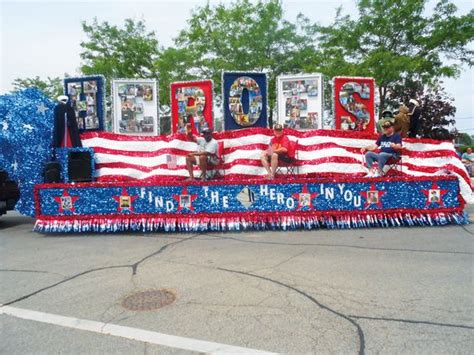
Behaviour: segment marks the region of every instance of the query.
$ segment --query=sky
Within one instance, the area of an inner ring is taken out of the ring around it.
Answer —
[[[186,21],[190,18],[192,9],[205,4],[205,0],[98,1],[91,0],[75,1],[22,1],[0,0],[0,24],[1,28],[0,47],[0,93],[11,92],[13,79],[40,76],[43,80],[47,77],[63,77],[65,72],[71,75],[78,74],[81,61],[79,55],[81,51],[80,42],[87,39],[82,32],[81,21],[91,22],[95,16],[100,22],[105,21],[122,27],[125,18],[144,19],[148,30],[155,30],[160,46],[171,46],[179,31],[187,26]],[[284,16],[287,20],[294,22],[298,13],[302,13],[313,21],[328,26],[334,19],[337,7],[341,5],[345,14],[356,14],[355,0],[283,0]],[[474,70],[465,67],[459,79],[444,79],[446,91],[455,98],[457,129],[474,135]],[[474,0],[454,0],[460,14],[465,14],[474,7]],[[216,1],[210,0],[210,4],[227,1]]]

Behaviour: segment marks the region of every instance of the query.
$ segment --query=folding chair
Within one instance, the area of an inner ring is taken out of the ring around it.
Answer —
[[[403,150],[400,150],[400,155],[391,157],[386,163],[384,167],[384,175],[391,174],[398,175],[402,173],[403,171],[403,159],[402,161]]]
[[[298,140],[294,141],[290,141],[288,152],[288,156],[293,160],[289,161],[290,162],[279,160],[278,162],[278,166],[275,172],[275,175],[279,174],[286,175],[297,175],[299,172],[299,166],[297,165],[298,155]]]
[[[209,166],[209,168],[208,172],[212,172],[210,178],[219,178],[224,179],[225,175],[224,162],[224,141],[219,141],[218,144],[218,148],[216,156],[218,160],[217,164],[213,164]]]

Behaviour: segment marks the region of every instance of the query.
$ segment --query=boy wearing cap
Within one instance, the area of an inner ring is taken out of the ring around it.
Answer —
[[[191,136],[191,139],[198,144],[198,151],[194,153],[187,154],[186,159],[186,165],[190,176],[189,180],[194,180],[193,165],[197,164],[200,168],[201,172],[201,178],[204,180],[208,179],[206,174],[209,163],[214,165],[218,164],[217,152],[218,150],[218,144],[216,140],[212,137],[212,130],[209,128],[203,128],[202,133],[204,138],[200,137]]]
[[[288,151],[290,142],[287,136],[283,134],[283,128],[281,124],[276,124],[274,127],[274,136],[271,140],[270,145],[268,149],[262,153],[261,157],[261,161],[263,166],[266,170],[268,175],[267,176],[268,179],[273,179],[277,168],[279,160],[290,162],[292,160],[288,155]]]
[[[365,157],[369,171],[366,177],[372,177],[383,176],[383,169],[387,161],[392,157],[397,156],[402,148],[402,140],[399,133],[394,133],[393,122],[387,121],[382,124],[383,134],[378,139],[375,144],[361,148],[362,155],[365,153]],[[376,160],[378,162],[378,166],[377,170],[371,168]],[[380,147],[380,153],[376,153],[373,151]]]

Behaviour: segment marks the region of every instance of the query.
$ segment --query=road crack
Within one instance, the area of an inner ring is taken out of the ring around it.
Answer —
[[[361,319],[379,321],[397,322],[413,324],[421,324],[437,326],[456,328],[469,329],[474,330],[474,326],[461,325],[457,324],[443,323],[428,321],[402,319],[393,318],[377,317],[361,316],[353,315],[349,315],[348,317],[356,319]]]
[[[188,241],[200,235],[201,234],[197,234],[190,237],[178,240],[178,241],[166,244],[156,251],[142,258],[138,261],[132,264],[112,265],[114,266],[99,267],[87,270],[81,272],[45,287],[39,289],[28,294],[22,296],[11,301],[5,303],[0,306],[7,306],[22,301],[38,294],[47,290],[49,290],[64,283],[68,282],[77,278],[94,272],[113,269],[127,268],[131,268],[132,272],[132,276],[137,274],[138,266],[147,260],[162,253],[167,249],[172,246]],[[35,272],[30,270],[22,270],[25,272]],[[9,269],[4,269],[5,271],[9,271]]]
[[[190,237],[178,240],[178,241],[167,244],[163,246],[158,250],[144,257],[135,263],[130,265],[132,269],[132,275],[136,275],[138,267],[141,263],[145,262],[146,260],[162,253],[167,249],[172,246],[188,241],[195,238],[199,236],[201,234],[197,234]]]
[[[241,271],[228,269],[218,267],[215,269],[219,270],[243,275],[263,280],[273,283],[291,290],[296,292],[304,297],[308,299],[319,307],[344,319],[351,323],[356,328],[359,342],[359,350],[358,352],[360,355],[365,354],[365,339],[363,331],[360,325],[356,321],[349,317],[319,302],[316,298],[297,288],[277,280],[271,279],[267,277],[262,276]]]

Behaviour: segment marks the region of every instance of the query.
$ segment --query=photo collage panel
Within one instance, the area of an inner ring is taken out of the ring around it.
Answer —
[[[150,106],[154,106],[154,86],[150,84],[130,83],[118,83],[117,90],[116,92],[120,100],[120,113],[118,122],[119,126],[119,133],[130,134],[152,134],[154,131],[154,125],[155,117],[150,115],[146,115],[146,107]]]
[[[320,93],[318,87],[318,80],[314,79],[302,79],[300,80],[291,79],[282,81],[282,91],[285,103],[284,125],[289,128],[296,129],[319,129],[319,114],[315,107],[312,103],[316,102]]]
[[[261,91],[259,86],[255,80],[247,76],[243,76],[236,79],[230,88],[229,109],[234,120],[237,124],[244,127],[251,126],[257,122],[261,114],[263,105]],[[248,109],[247,113],[244,112],[243,101],[243,95],[248,94]]]
[[[371,97],[370,86],[366,83],[361,84],[354,82],[348,82],[343,85],[339,93],[339,102],[346,111],[352,115],[341,116],[341,129],[346,130],[354,130],[361,131],[366,130],[370,120],[370,114],[365,104],[356,99],[356,93],[363,100],[369,100]]]
[[[67,91],[71,106],[74,108],[76,117],[78,124],[78,128],[81,130],[92,130],[100,128],[98,113],[97,95],[98,89],[98,84],[96,80],[69,82],[67,82]]]
[[[206,100],[204,90],[199,87],[182,87],[176,89],[175,94],[178,104],[178,120],[177,133],[186,133],[186,125],[192,125],[195,127],[195,131],[200,133],[204,128],[210,128],[204,116],[204,109],[206,104]]]

